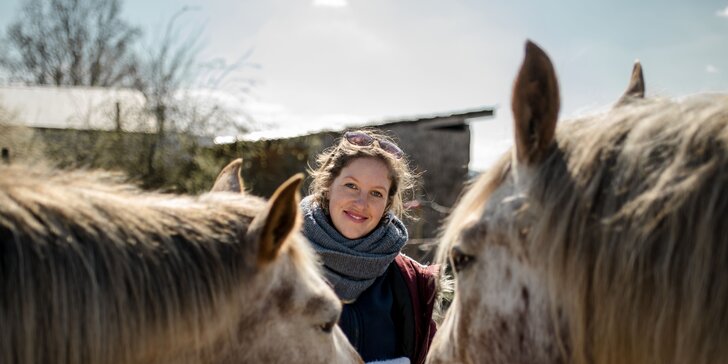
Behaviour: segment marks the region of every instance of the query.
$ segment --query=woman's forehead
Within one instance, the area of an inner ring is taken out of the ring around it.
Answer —
[[[387,189],[391,186],[391,180],[389,167],[383,162],[373,158],[360,158],[350,163],[341,170],[337,179],[351,179],[357,182],[372,186],[381,187]]]

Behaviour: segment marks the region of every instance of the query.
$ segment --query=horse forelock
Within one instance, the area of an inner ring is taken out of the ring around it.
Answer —
[[[440,271],[445,271],[444,267],[449,266],[449,256],[451,247],[457,243],[464,227],[474,222],[479,219],[492,192],[502,184],[510,172],[512,162],[510,153],[505,153],[497,163],[487,171],[479,176],[468,186],[466,186],[463,194],[459,199],[454,209],[445,221],[444,228],[441,232],[439,239],[440,243],[436,255],[435,261],[443,267]]]
[[[41,172],[16,166],[0,168],[0,220],[2,260],[0,286],[3,292],[14,292],[2,296],[2,327],[9,333],[0,342],[0,358],[11,360],[7,354],[22,362],[52,361],[66,359],[75,362],[92,362],[111,357],[126,362],[137,356],[139,351],[162,352],[174,342],[203,342],[204,337],[182,337],[186,335],[205,335],[209,320],[224,311],[233,289],[243,283],[254,269],[243,257],[243,250],[252,248],[240,244],[251,219],[266,205],[262,199],[247,196],[215,193],[196,198],[178,197],[153,193],[143,193],[128,185],[108,182],[119,178],[110,174]],[[300,237],[285,245],[283,254],[291,254],[298,266],[315,266]]]
[[[724,222],[728,207],[728,96],[715,95],[695,97],[676,101],[653,100],[620,106],[607,113],[564,123],[557,130],[557,150],[539,168],[528,193],[538,214],[530,239],[545,263],[553,301],[568,312],[574,362],[619,363],[654,362],[712,362],[726,360],[728,353],[721,343],[728,339],[728,308],[724,303],[728,297],[728,281],[716,278],[728,275],[728,227]]]

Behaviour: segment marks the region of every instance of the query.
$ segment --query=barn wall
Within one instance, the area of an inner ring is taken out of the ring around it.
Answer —
[[[422,190],[419,198],[421,205],[416,214],[421,219],[406,222],[414,243],[431,241],[436,236],[444,218],[455,203],[467,178],[470,155],[470,129],[464,124],[458,127],[432,129],[420,124],[408,125],[394,125],[388,129],[399,139],[402,148],[410,158],[412,164],[421,174],[420,186]],[[406,251],[410,255],[421,261],[431,261],[431,246],[423,246],[421,250],[416,244],[412,244]]]

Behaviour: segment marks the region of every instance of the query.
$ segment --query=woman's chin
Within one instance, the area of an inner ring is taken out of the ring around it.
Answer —
[[[367,227],[367,220],[358,220],[352,217],[345,213],[342,213],[341,219],[333,219],[334,226],[342,235],[348,239],[358,239],[365,236],[372,231],[374,227]]]
[[[359,231],[355,231],[349,230],[350,231],[342,232],[342,234],[343,236],[351,240],[358,239],[364,236],[366,234]]]

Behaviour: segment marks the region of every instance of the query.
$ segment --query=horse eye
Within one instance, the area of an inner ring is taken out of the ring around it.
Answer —
[[[336,325],[336,321],[331,321],[324,324],[320,325],[319,324],[319,329],[325,333],[327,333],[328,334],[332,332],[335,325]]]
[[[468,266],[475,258],[471,255],[466,254],[458,247],[454,247],[451,252],[451,257],[453,268],[456,272],[460,272]]]

